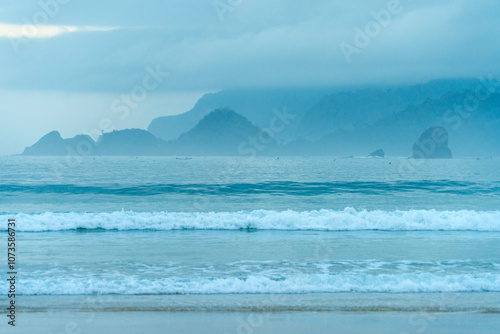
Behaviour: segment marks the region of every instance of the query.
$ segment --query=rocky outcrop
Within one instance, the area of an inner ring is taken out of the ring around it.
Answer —
[[[43,156],[59,156],[63,155],[80,156],[103,156],[149,155],[165,155],[167,148],[166,143],[144,130],[136,129],[126,129],[102,134],[96,143],[89,135],[78,135],[72,138],[63,139],[57,131],[50,132],[33,145],[25,149],[22,155]]]
[[[370,157],[379,157],[383,158],[385,157],[385,153],[382,149],[378,149],[374,151],[370,154]]]
[[[25,148],[23,155],[46,155],[50,156],[55,155],[63,155],[65,152],[64,145],[64,141],[61,136],[59,132],[53,131],[40,138],[34,145]]]
[[[72,138],[67,139],[63,139],[58,131],[52,131],[44,136],[37,142],[33,145],[29,147],[26,147],[22,155],[39,156],[57,156],[71,154],[78,149],[82,149],[82,142],[89,143],[89,147],[91,144],[95,145],[95,143],[90,136],[84,135],[79,135]]]
[[[413,145],[413,149],[412,158],[417,159],[451,159],[452,155],[451,151],[448,147],[448,134],[446,130],[442,127],[432,127],[427,129]]]

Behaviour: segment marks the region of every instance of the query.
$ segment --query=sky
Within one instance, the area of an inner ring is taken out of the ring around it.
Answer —
[[[133,128],[146,128],[152,119],[159,116],[183,113],[190,109],[203,94],[233,87],[268,87],[379,84],[408,84],[437,79],[499,75],[500,65],[500,2],[495,0],[372,0],[368,1],[354,0],[162,0],[141,1],[123,0],[22,0],[12,1],[0,0],[0,155],[17,154],[49,131],[57,130],[65,137],[95,132],[103,121],[114,129]]]

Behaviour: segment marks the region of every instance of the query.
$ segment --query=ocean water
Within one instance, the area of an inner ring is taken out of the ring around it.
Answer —
[[[8,218],[17,218],[18,305],[23,311],[91,310],[114,311],[247,311],[456,312],[500,313],[500,162],[499,158],[417,161],[395,158],[384,159],[316,157],[291,158],[196,157],[185,161],[171,157],[88,157],[73,161],[62,158],[0,157],[0,242],[6,247]],[[7,291],[7,281],[1,280],[0,290]]]

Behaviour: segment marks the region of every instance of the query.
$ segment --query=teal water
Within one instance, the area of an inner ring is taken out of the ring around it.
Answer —
[[[18,245],[19,297],[26,310],[84,309],[97,299],[100,308],[108,310],[171,310],[362,311],[467,311],[500,313],[500,159],[462,159],[415,162],[404,159],[330,158],[258,158],[252,161],[241,158],[195,158],[191,159],[126,157],[114,158],[86,158],[70,164],[63,158],[1,157],[0,192],[1,242],[5,246],[7,217],[17,217]],[[0,283],[0,288],[5,291],[6,283]]]

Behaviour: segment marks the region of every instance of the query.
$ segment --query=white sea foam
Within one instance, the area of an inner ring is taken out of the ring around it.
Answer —
[[[474,211],[470,210],[452,211],[420,210],[398,211],[386,211],[378,210],[370,211],[347,208],[341,211],[325,210],[297,212],[291,210],[278,212],[265,210],[230,212],[141,212],[121,211],[109,213],[57,213],[49,212],[38,214],[20,214],[14,215],[17,219],[17,231],[59,231],[81,229],[134,230],[157,230],[161,231],[190,229],[197,230],[231,230],[246,229],[269,230],[306,230],[329,231],[379,230],[398,231],[438,230],[451,231],[500,231],[500,211]],[[6,221],[11,215],[0,215],[0,220]]]
[[[491,273],[473,274],[438,275],[426,273],[419,274],[391,274],[369,275],[340,274],[336,275],[320,274],[304,274],[291,276],[280,280],[274,280],[268,277],[255,275],[242,278],[233,277],[221,278],[182,278],[168,277],[161,279],[144,279],[138,276],[123,277],[119,279],[91,277],[90,278],[61,276],[50,279],[25,279],[19,283],[18,291],[22,295],[81,295],[104,294],[138,295],[147,294],[272,294],[276,293],[287,294],[356,292],[361,293],[425,293],[448,292],[500,292],[500,275]],[[7,285],[3,281],[1,286]]]

